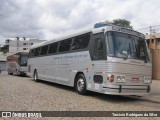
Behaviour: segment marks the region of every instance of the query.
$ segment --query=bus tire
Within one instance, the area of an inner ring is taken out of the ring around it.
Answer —
[[[33,76],[34,81],[37,82],[38,82],[38,74],[37,70],[35,70]]]
[[[75,84],[75,89],[78,94],[85,95],[87,93],[86,86],[86,79],[84,75],[85,74],[80,74],[76,77]]]
[[[9,72],[9,75],[13,75],[14,74]]]

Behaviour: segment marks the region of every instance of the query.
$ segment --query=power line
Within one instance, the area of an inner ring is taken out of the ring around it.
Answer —
[[[160,25],[154,25],[156,26],[152,26],[150,27],[155,27],[160,26]]]
[[[149,29],[151,27],[145,27],[147,28],[136,29],[138,30]]]
[[[137,30],[150,29],[151,27],[155,27],[160,26],[160,25],[153,25],[155,26],[151,26],[144,28],[137,29]]]

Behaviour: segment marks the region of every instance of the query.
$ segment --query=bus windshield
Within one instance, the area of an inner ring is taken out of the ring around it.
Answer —
[[[134,59],[149,61],[147,50],[146,43],[145,45],[145,40],[141,38],[136,36],[123,33],[111,31],[112,32],[107,32],[106,41],[107,39],[108,47],[108,55],[113,57],[117,57],[127,59],[127,58]]]
[[[27,66],[28,56],[29,55],[24,55],[22,54],[20,58],[20,66]]]

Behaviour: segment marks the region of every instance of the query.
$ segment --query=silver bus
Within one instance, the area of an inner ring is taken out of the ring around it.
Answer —
[[[92,91],[106,94],[119,95],[136,95],[141,96],[149,94],[150,90],[151,78],[151,64],[148,53],[147,45],[145,40],[144,35],[131,29],[126,28],[118,26],[107,24],[98,23],[94,25],[94,27],[88,29],[82,30],[66,35],[64,35],[53,40],[44,42],[36,45],[33,45],[30,50],[28,62],[28,70],[27,74],[32,77],[35,81],[42,80],[48,81],[69,86],[75,87],[75,90],[80,94],[84,94],[88,91]]]

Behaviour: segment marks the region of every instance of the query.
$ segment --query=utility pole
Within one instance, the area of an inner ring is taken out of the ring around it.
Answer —
[[[150,41],[149,48],[151,49],[152,37],[151,33],[152,35],[152,27],[150,25],[149,29],[150,27]]]

